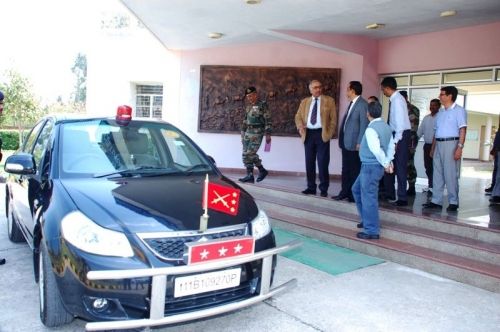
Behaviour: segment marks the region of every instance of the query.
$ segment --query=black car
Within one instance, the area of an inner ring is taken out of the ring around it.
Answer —
[[[93,330],[161,325],[205,317],[240,308],[272,296],[294,281],[270,290],[277,254],[296,245],[276,247],[274,235],[266,215],[247,192],[221,174],[210,157],[175,126],[161,121],[132,120],[128,115],[110,118],[79,118],[48,116],[37,123],[27,136],[21,149],[6,160],[5,169],[9,174],[6,187],[6,208],[9,239],[14,242],[26,241],[33,251],[35,279],[39,284],[41,321],[47,326],[52,327],[68,323],[76,317],[100,323],[87,323],[87,329]],[[217,196],[210,202],[223,208],[207,210],[207,183],[229,193],[213,191]],[[254,247],[242,254],[238,254],[242,242]],[[210,250],[220,256],[203,262]],[[196,248],[201,250],[197,261],[192,259]],[[231,203],[237,208],[224,211]],[[208,218],[208,229],[202,225]],[[234,200],[227,196],[234,191]]]

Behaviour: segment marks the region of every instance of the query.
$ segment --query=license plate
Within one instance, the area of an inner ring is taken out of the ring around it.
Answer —
[[[174,298],[185,296],[197,294],[239,286],[241,274],[241,268],[235,268],[226,270],[206,273],[175,278]]]

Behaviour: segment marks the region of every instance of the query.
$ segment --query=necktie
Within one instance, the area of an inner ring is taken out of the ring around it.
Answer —
[[[389,101],[389,108],[388,113],[387,124],[391,125],[390,124],[390,120],[391,108],[391,101]]]
[[[317,120],[317,98],[315,98],[315,100],[312,111],[311,118],[311,124],[314,125],[316,124]]]
[[[350,102],[345,115],[344,116],[342,124],[341,129],[344,130],[345,124],[349,115],[349,111],[351,107],[352,103],[352,101]]]
[[[343,118],[343,120],[340,129],[339,141],[341,149],[342,148],[344,148],[344,129],[347,118],[348,117],[350,108],[352,104],[352,101],[351,101]]]

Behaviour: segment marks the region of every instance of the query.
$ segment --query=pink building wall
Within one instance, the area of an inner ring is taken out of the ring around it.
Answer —
[[[345,90],[350,79],[362,81],[364,88],[363,96],[380,95],[379,74],[487,66],[500,64],[500,45],[497,41],[500,30],[500,22],[472,27],[387,39],[378,41],[369,38],[349,35],[287,31],[279,31],[284,37],[289,36],[291,41],[283,41],[229,46],[216,48],[179,52],[180,65],[179,70],[180,78],[178,108],[168,120],[179,126],[198,142],[206,152],[213,156],[220,167],[243,168],[241,160],[241,144],[239,135],[199,133],[197,130],[200,80],[200,65],[284,66],[341,68],[341,92],[339,118],[342,118],[348,103],[345,96]],[[304,172],[304,157],[303,146],[298,137],[274,137],[270,153],[259,152],[265,166],[272,170]],[[330,174],[340,174],[341,166],[341,155],[337,140],[331,140]]]
[[[270,42],[265,43],[241,45],[181,52],[179,108],[175,119],[168,119],[187,133],[209,154],[213,156],[220,167],[243,168],[241,157],[241,143],[239,134],[219,134],[201,133],[197,132],[200,82],[200,65],[228,65],[314,67],[341,68],[340,115],[344,112],[348,104],[345,95],[345,90],[349,80],[362,80],[363,74],[363,60],[361,56],[350,54],[340,54],[318,48],[291,42]],[[271,153],[266,153],[261,150],[259,153],[266,168],[273,170],[301,172],[305,172],[305,166],[303,144],[298,137],[273,137]],[[341,154],[338,144],[338,140],[331,140],[331,153],[330,174],[340,174],[341,166]]]
[[[378,73],[388,73],[412,72],[474,67],[496,65],[500,64],[500,22],[457,29],[386,39],[379,41],[378,60]]]
[[[307,32],[299,31],[283,30],[279,32],[292,36],[311,41],[337,49],[345,54],[357,55],[361,57],[363,62],[361,81],[363,85],[363,95],[365,98],[371,95],[379,95],[380,91],[377,67],[378,67],[378,41],[370,38],[360,36],[343,34],[323,33]]]

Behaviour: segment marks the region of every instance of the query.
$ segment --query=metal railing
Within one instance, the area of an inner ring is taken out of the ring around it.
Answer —
[[[149,318],[118,321],[92,322],[86,324],[86,331],[96,331],[112,329],[127,329],[166,325],[189,321],[221,314],[243,308],[265,300],[297,284],[297,280],[293,279],[271,289],[272,265],[273,256],[286,251],[297,248],[301,245],[301,240],[295,240],[286,244],[250,255],[235,257],[207,263],[193,265],[146,269],[95,271],[87,272],[87,279],[92,280],[103,280],[148,277],[152,277],[151,305]],[[247,299],[233,302],[223,305],[201,310],[169,316],[165,317],[165,300],[167,276],[172,275],[190,274],[210,271],[242,264],[262,259],[261,285],[259,294]]]

